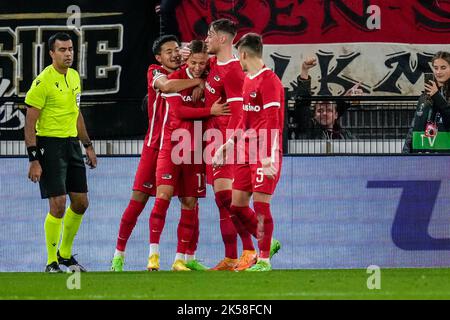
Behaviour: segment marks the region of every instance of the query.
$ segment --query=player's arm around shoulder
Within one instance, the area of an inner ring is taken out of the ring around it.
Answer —
[[[182,79],[178,78],[176,74],[173,74],[173,76],[161,76],[157,78],[153,83],[153,87],[159,90],[164,93],[173,93],[177,92],[193,87],[201,85],[203,81],[201,78],[187,79]]]

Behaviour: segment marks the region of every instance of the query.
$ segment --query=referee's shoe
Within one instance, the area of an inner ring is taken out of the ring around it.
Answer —
[[[63,272],[59,267],[58,263],[55,261],[46,266],[45,271],[47,273],[61,273]]]
[[[67,267],[70,271],[74,272],[76,271],[83,272],[87,272],[87,270],[81,265],[80,265],[74,257],[73,255],[69,258],[67,259],[60,256],[59,249],[57,253],[58,263],[63,265]]]

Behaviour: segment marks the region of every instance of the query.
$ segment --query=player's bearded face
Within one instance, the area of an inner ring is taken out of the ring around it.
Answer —
[[[203,74],[207,64],[208,56],[206,53],[195,53],[190,56],[186,62],[190,72],[191,72],[194,78],[200,78]]]
[[[71,40],[64,41],[56,40],[54,44],[54,50],[49,52],[52,58],[52,59],[57,65],[58,67],[62,68],[62,69],[71,67],[73,62],[73,45]]]
[[[181,55],[179,51],[179,47],[177,43],[175,41],[171,41],[162,45],[161,50],[161,54],[160,52],[159,59],[157,56],[157,60],[163,65],[170,69],[174,70],[178,68],[180,66],[181,62]]]

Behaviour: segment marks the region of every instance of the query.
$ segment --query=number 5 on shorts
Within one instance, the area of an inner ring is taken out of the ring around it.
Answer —
[[[256,182],[258,183],[262,183],[263,181],[264,176],[263,172],[263,168],[261,167],[262,168],[257,168],[256,174],[257,172]]]

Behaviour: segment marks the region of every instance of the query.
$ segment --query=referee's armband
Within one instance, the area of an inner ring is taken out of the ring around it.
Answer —
[[[30,163],[31,162],[39,159],[39,150],[37,146],[29,146],[31,147],[27,147],[27,151]]]

